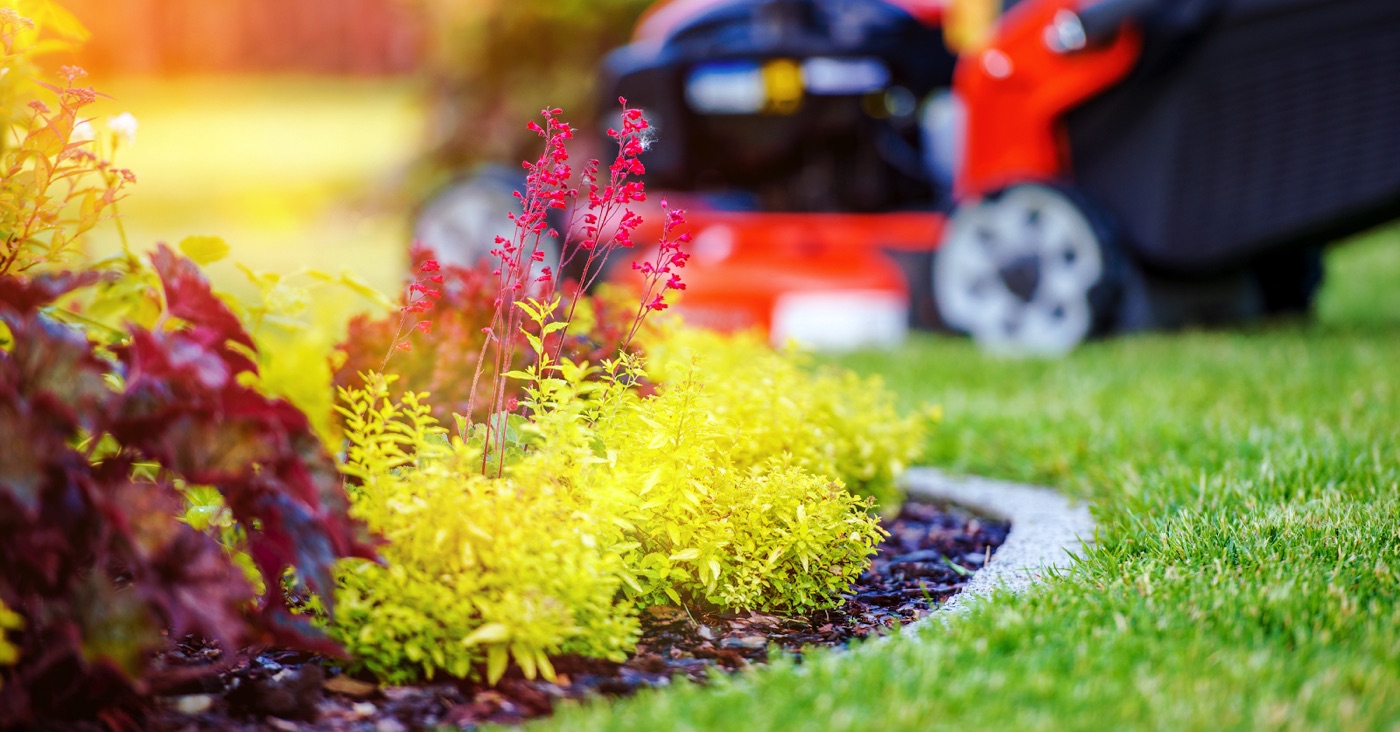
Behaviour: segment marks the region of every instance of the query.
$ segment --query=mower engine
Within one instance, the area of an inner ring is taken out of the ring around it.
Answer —
[[[905,5],[879,0],[677,0],[657,7],[640,23],[634,42],[613,52],[603,63],[601,87],[609,100],[620,95],[647,112],[658,134],[647,160],[649,184],[657,188],[708,193],[729,206],[779,212],[872,212],[931,207],[936,194],[923,160],[919,113],[932,93],[950,86],[955,57],[944,47],[940,28],[915,15]]]

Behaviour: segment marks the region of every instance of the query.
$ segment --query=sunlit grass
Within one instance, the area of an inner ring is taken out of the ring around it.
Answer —
[[[318,78],[198,78],[175,80],[92,81],[114,99],[101,102],[100,115],[131,111],[141,123],[135,145],[119,150],[117,163],[136,172],[140,180],[120,206],[122,223],[134,249],[148,249],[160,240],[173,244],[192,234],[224,237],[233,248],[232,258],[262,270],[288,272],[307,266],[337,272],[347,268],[382,289],[395,289],[402,273],[409,236],[401,183],[408,166],[423,144],[424,127],[417,89],[404,80],[345,80]],[[120,245],[115,227],[105,226],[93,237],[92,248],[100,252],[113,251]],[[217,285],[240,288],[239,272],[226,262],[211,269]]]

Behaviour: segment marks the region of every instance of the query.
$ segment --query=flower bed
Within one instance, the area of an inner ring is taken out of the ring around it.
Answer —
[[[839,608],[885,536],[876,512],[894,513],[902,499],[894,478],[922,447],[925,417],[901,417],[879,381],[812,367],[753,336],[722,337],[657,320],[686,285],[684,212],[665,207],[660,238],[631,264],[639,279],[627,295],[592,293],[611,255],[625,256],[642,221],[628,206],[645,198],[640,157],[649,122],[623,100],[614,161],[572,169],[566,145],[574,131],[550,108],[531,126],[544,151],[529,165],[513,239],[501,238],[483,270],[445,268],[421,252],[403,296],[380,321],[359,321],[334,353],[306,308],[311,287],[338,287],[389,302],[348,276],[247,272],[259,295],[247,302],[213,292],[199,267],[229,254],[222,241],[203,237],[94,263],[72,243],[110,215],[133,175],[110,162],[134,120],[120,117],[99,137],[78,112],[100,96],[65,67],[62,86],[46,86],[59,108],[19,103],[19,86],[0,84],[19,146],[4,150],[9,237],[0,255],[0,724],[101,720],[115,727],[145,724],[152,696],[208,669],[171,670],[166,638],[188,638],[185,651],[228,664],[248,645],[337,658],[353,674],[399,685],[448,677],[485,688],[513,678],[559,685],[559,663],[650,664],[637,645],[661,618],[701,617],[712,635],[741,617],[805,617]],[[13,11],[2,12],[9,79],[30,75],[43,30]],[[555,208],[572,221],[558,267],[579,274],[565,283],[542,260]],[[316,664],[272,677],[278,698],[315,693]],[[904,604],[952,586],[918,586],[867,592],[874,602]],[[256,672],[227,698],[235,707],[263,681]],[[415,377],[430,381],[450,407],[437,412]]]
[[[530,679],[511,672],[496,686],[467,681],[443,681],[394,686],[340,674],[343,667],[334,660],[276,651],[240,655],[227,672],[209,662],[218,650],[188,642],[161,657],[171,675],[183,677],[180,686],[167,689],[154,720],[164,728],[265,729],[274,715],[278,727],[341,730],[397,728],[421,729],[441,725],[511,724],[548,714],[562,701],[630,694],[642,688],[666,686],[681,678],[704,684],[712,671],[737,671],[765,662],[774,649],[797,655],[813,648],[840,647],[853,640],[880,635],[924,617],[965,586],[1007,535],[1007,524],[972,517],[961,510],[912,502],[885,525],[889,532],[871,566],[846,594],[840,607],[803,616],[785,616],[760,613],[688,612],[676,607],[655,606],[640,614],[642,633],[634,655],[622,663],[571,656],[556,660],[556,680]]]

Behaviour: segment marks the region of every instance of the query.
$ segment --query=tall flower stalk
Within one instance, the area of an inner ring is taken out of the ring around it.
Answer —
[[[548,331],[559,335],[552,355],[542,348],[539,357],[558,363],[582,293],[594,285],[606,273],[609,256],[619,248],[634,248],[633,234],[644,221],[629,205],[647,200],[640,157],[646,149],[651,127],[642,110],[628,107],[626,99],[621,97],[621,129],[611,128],[606,133],[617,143],[617,151],[603,180],[598,159],[585,162],[575,184],[566,142],[574,137],[573,127],[559,119],[562,110],[555,108],[541,110],[543,124],[532,121],[527,126],[544,140],[544,150],[535,161],[522,163],[527,175],[525,193],[516,192],[522,211],[509,214],[515,225],[512,238],[497,237],[491,253],[498,263],[492,274],[498,279],[499,293],[473,377],[471,393],[473,401],[490,354],[494,372],[482,472],[488,472],[491,453],[497,455],[496,475],[502,472],[506,442],[504,413],[512,408],[507,399],[506,376],[515,354],[516,340],[510,336],[525,325],[520,302],[529,297],[554,298],[561,274],[544,265],[544,238],[561,240],[559,271],[577,264],[577,290],[560,320],[550,324]],[[666,217],[655,257],[632,267],[643,274],[643,298],[620,350],[625,353],[648,313],[666,308],[665,291],[685,289],[678,272],[690,255],[682,250],[691,237],[679,231],[685,223],[683,209],[671,209],[662,201]],[[565,237],[549,225],[549,215],[552,210],[566,211],[569,224]],[[546,335],[543,323],[540,338]]]

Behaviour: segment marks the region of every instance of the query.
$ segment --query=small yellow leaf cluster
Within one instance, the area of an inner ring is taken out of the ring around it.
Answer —
[[[723,448],[739,466],[754,466],[775,458],[813,474],[839,479],[854,494],[873,497],[883,511],[897,510],[904,497],[896,479],[923,451],[931,420],[929,414],[899,415],[894,397],[877,377],[865,377],[837,368],[813,369],[800,353],[775,351],[757,334],[724,335],[693,329],[674,329],[646,344],[652,376],[662,383],[690,370],[692,361],[698,359],[704,373],[709,416],[718,423]]]
[[[381,549],[384,565],[354,559],[339,565],[335,622],[328,630],[365,667],[387,681],[398,682],[442,672],[459,677],[474,676],[483,664],[493,683],[513,660],[528,674],[554,675],[548,657],[567,652],[621,660],[636,641],[635,612],[614,602],[621,586],[620,557],[606,549],[594,533],[599,522],[581,501],[548,485],[481,475],[481,450],[456,436],[449,442],[418,394],[408,393],[401,404],[390,401],[385,377],[371,376],[365,389],[342,391],[348,441],[347,470],[361,482],[351,489],[352,513],[389,542]]]
[[[585,476],[589,492],[626,531],[619,549],[626,565],[628,590],[639,604],[706,604],[730,609],[801,613],[838,604],[839,596],[863,570],[882,533],[863,500],[842,489],[839,482],[776,458],[744,466],[734,451],[729,426],[715,416],[717,402],[709,389],[715,382],[699,363],[694,363],[684,378],[663,385],[653,398],[634,401],[621,418],[597,423],[599,439],[610,447],[607,464]]]
[[[81,251],[76,245],[82,235],[115,215],[115,204],[125,196],[124,188],[137,180],[132,172],[112,165],[120,137],[114,132],[98,133],[90,122],[94,115],[87,107],[99,98],[95,91],[80,81],[87,74],[74,66],[63,66],[57,86],[37,81],[35,57],[56,51],[69,50],[87,35],[79,22],[55,3],[38,0],[10,0],[0,7],[0,232],[0,274],[32,274],[61,264]],[[45,89],[42,100],[31,96],[40,89]]]
[[[7,631],[18,630],[23,627],[23,619],[16,613],[11,610],[0,600],[0,667],[11,665],[17,662],[19,658],[19,651],[6,637]]]

